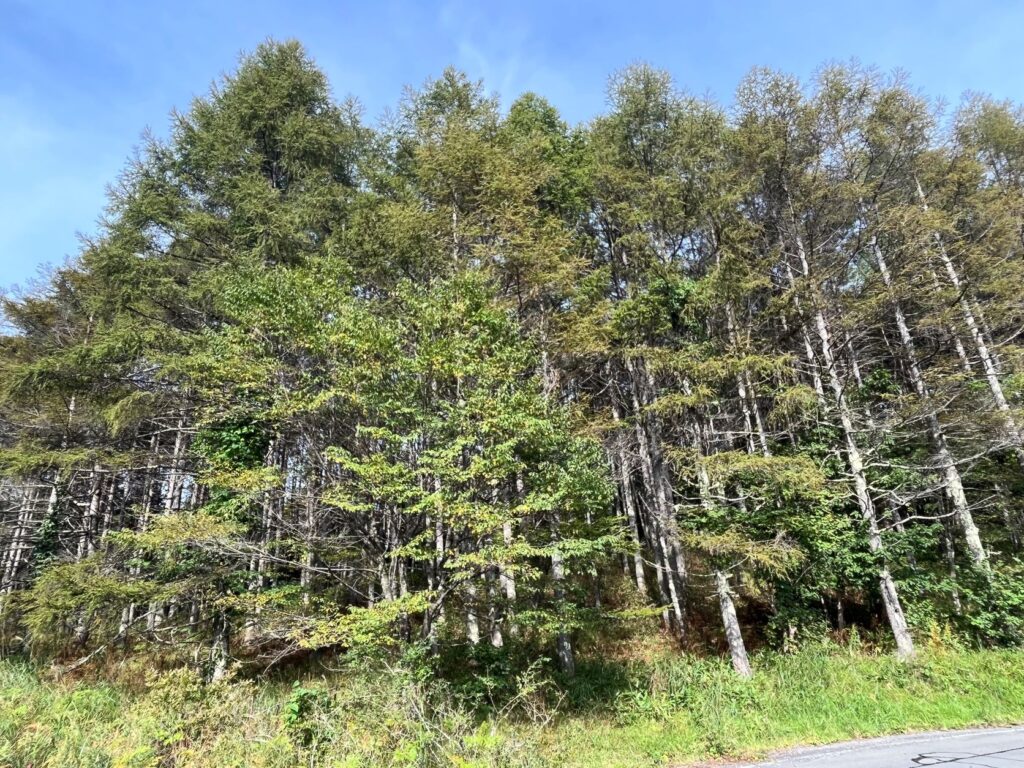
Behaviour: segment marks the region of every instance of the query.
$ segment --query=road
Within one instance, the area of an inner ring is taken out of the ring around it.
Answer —
[[[806,748],[778,754],[764,762],[734,768],[917,768],[921,766],[949,766],[953,768],[1024,768],[1024,727],[1014,727],[952,732],[939,732],[880,738],[822,747]]]

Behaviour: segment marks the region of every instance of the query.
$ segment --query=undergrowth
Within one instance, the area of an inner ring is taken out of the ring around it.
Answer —
[[[345,767],[493,768],[656,766],[720,756],[752,756],[776,747],[916,730],[1024,722],[1024,652],[951,648],[935,644],[910,665],[863,649],[822,644],[790,654],[764,653],[756,658],[757,674],[748,682],[735,677],[726,661],[664,654],[639,661],[603,662],[595,658],[581,663],[576,678],[555,684],[538,665],[505,679],[501,696],[482,706],[481,697],[401,667],[305,677],[292,683],[240,680],[209,684],[185,669],[155,674],[133,685],[59,679],[16,659],[0,662],[0,767],[9,768],[161,768],[165,766],[284,768],[299,766]]]

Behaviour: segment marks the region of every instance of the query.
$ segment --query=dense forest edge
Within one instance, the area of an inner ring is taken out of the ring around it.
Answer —
[[[1024,108],[975,94],[946,111],[897,76],[853,64],[824,66],[808,84],[769,69],[750,72],[729,107],[685,94],[664,71],[637,64],[611,77],[605,114],[571,127],[541,95],[523,94],[506,106],[455,69],[408,91],[377,125],[367,123],[355,98],[340,100],[299,43],[266,41],[172,122],[165,138],[148,136],[111,188],[100,231],[38,287],[4,296],[0,362],[0,766],[339,765],[493,766],[663,764],[663,760],[755,753],[772,746],[918,728],[1024,721]]]

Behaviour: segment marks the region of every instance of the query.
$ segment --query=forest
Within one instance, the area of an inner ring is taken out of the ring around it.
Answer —
[[[140,147],[111,186],[99,231],[40,285],[5,296],[0,341],[0,646],[5,656],[100,680],[133,663],[202,686],[294,679],[285,721],[298,724],[325,696],[299,680],[317,665],[450,683],[490,708],[532,697],[508,681],[571,691],[640,648],[656,647],[698,669],[722,659],[731,691],[810,646],[859,647],[885,669],[913,668],[939,643],[1005,660],[1024,639],[1024,110],[975,94],[949,110],[915,89],[909,79],[856,64],[823,66],[808,83],[772,70],[752,70],[727,105],[689,95],[662,70],[638,63],[610,77],[603,114],[571,127],[544,97],[529,92],[505,103],[453,68],[409,91],[374,125],[353,98],[340,99],[299,43],[266,41]],[[291,730],[296,749],[310,749],[316,733],[301,723]]]

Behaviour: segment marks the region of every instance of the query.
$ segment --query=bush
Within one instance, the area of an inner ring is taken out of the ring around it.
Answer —
[[[399,670],[391,674],[341,676],[329,680],[298,682],[287,692],[279,686],[260,687],[249,681],[206,682],[196,673],[185,668],[150,677],[144,690],[134,695],[104,684],[44,682],[29,666],[7,662],[0,665],[0,766],[15,768],[160,768],[177,765],[198,768],[292,768],[296,765],[372,768],[387,766],[415,768],[526,768],[540,764],[536,748],[521,736],[515,736],[499,718],[477,719],[441,684],[420,682]]]

